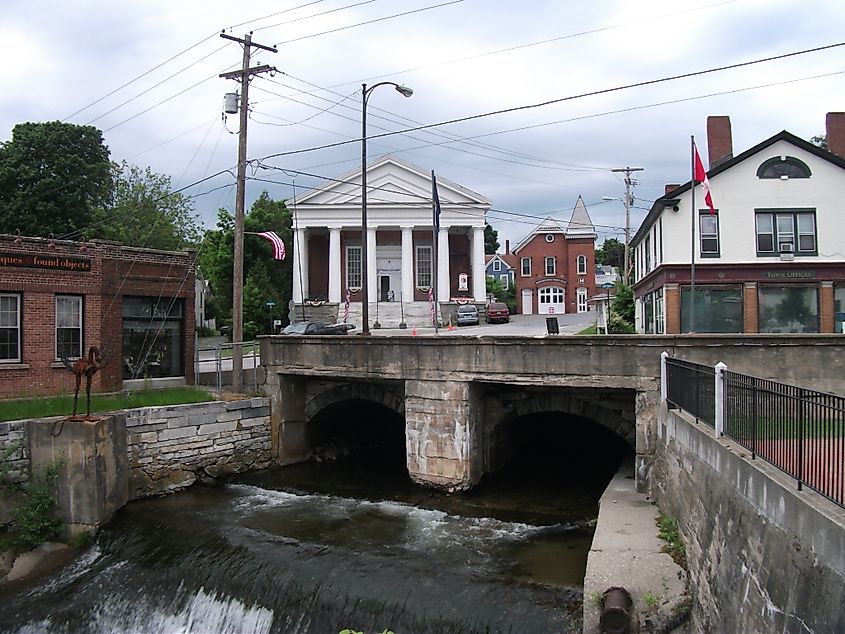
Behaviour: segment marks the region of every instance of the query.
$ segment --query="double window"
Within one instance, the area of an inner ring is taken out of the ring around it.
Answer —
[[[577,259],[577,274],[582,275],[587,274],[587,258],[583,255],[579,255]]]
[[[362,288],[362,251],[361,246],[346,246],[346,287],[349,289],[358,289]]]
[[[0,293],[0,362],[21,362],[21,296],[17,294]]]
[[[764,256],[784,254],[807,255],[817,255],[817,248],[815,214],[815,210],[756,210],[755,220],[756,226],[757,256]]]
[[[521,257],[521,275],[525,277],[531,275],[531,257]]]
[[[58,295],[55,302],[55,339],[56,345],[55,354],[56,358],[76,359],[82,356],[82,296]]]
[[[431,286],[432,282],[432,246],[416,246],[416,286],[419,288],[427,288]]]
[[[718,222],[718,214],[708,212],[701,212],[699,216],[700,234],[700,252],[702,257],[718,257],[720,253]]]

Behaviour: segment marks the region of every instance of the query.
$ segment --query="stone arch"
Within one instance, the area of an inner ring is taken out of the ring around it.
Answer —
[[[404,398],[404,391],[401,387],[397,387],[368,383],[353,383],[339,385],[322,392],[307,402],[304,411],[307,420],[311,420],[321,411],[325,408],[336,403],[351,400],[360,400],[378,403],[404,416],[405,403]]]
[[[611,431],[624,440],[631,448],[636,450],[636,427],[634,395],[630,392],[630,409],[626,408],[618,398],[612,399],[586,398],[562,391],[536,392],[527,394],[522,398],[509,402],[506,410],[510,418],[550,412],[559,412],[565,414],[574,415],[591,420]]]

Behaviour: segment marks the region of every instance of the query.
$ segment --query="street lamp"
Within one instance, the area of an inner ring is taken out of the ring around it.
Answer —
[[[362,306],[362,316],[363,322],[361,335],[370,335],[368,319],[368,257],[367,234],[367,147],[366,124],[366,111],[368,99],[373,90],[384,85],[392,85],[401,94],[407,98],[412,96],[414,90],[394,82],[384,81],[376,84],[368,88],[366,83],[362,84],[362,133],[361,137],[362,153],[362,199],[361,203],[362,217],[362,245],[361,256],[363,305]]]

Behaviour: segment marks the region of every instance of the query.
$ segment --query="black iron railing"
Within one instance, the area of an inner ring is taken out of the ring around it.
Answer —
[[[669,357],[664,352],[664,398],[671,404],[687,411],[698,419],[714,426],[717,434],[727,436],[750,451],[752,459],[760,457],[796,479],[799,491],[806,486],[845,508],[845,398],[774,381],[728,371],[723,364],[712,367]]]
[[[725,435],[748,449],[753,458],[760,457],[796,479],[799,491],[805,485],[841,506],[845,506],[845,398],[760,378],[724,371],[725,391]]]
[[[715,371],[713,367],[669,357],[666,360],[666,372],[667,400],[672,404],[690,413],[698,419],[711,425],[715,425]]]

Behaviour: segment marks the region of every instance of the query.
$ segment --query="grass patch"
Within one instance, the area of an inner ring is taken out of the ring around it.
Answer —
[[[656,523],[659,530],[658,536],[666,542],[662,549],[662,551],[670,555],[675,563],[685,570],[687,569],[687,564],[685,548],[678,526],[677,522],[674,518],[661,514],[658,518]]]
[[[592,325],[576,333],[578,335],[594,335],[598,334],[598,330],[596,325]]]
[[[215,397],[203,389],[188,386],[164,389],[147,389],[111,395],[91,395],[91,414],[134,408],[215,401]],[[54,416],[70,415],[73,408],[73,396],[64,394],[59,396],[3,401],[0,410],[0,422],[6,421]],[[78,413],[85,414],[85,393],[80,395],[77,409]]]

